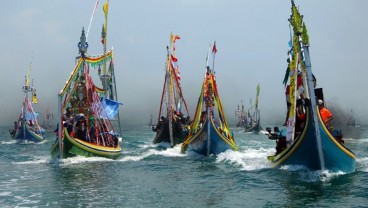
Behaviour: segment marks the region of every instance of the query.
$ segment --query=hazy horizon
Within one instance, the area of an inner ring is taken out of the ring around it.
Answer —
[[[215,66],[218,88],[227,119],[230,124],[235,124],[236,118],[234,112],[242,99],[247,109],[251,98],[254,102],[257,83],[261,86],[259,104],[261,111],[261,124],[274,124],[283,122],[286,111],[283,81],[286,65],[289,36],[290,1],[271,0],[267,1],[217,0],[182,0],[174,1],[156,0],[118,1],[110,0],[107,40],[108,48],[113,48],[119,100],[124,103],[120,110],[123,123],[147,124],[152,113],[155,121],[158,114],[164,76],[164,67],[166,59],[166,50],[171,32],[181,37],[176,44],[176,49],[181,76],[181,86],[192,118],[196,107],[205,68],[205,59],[210,41],[216,40],[217,50]],[[2,99],[0,106],[0,125],[11,125],[18,118],[23,98],[22,88],[30,59],[33,64],[31,76],[37,89],[39,104],[33,106],[37,112],[45,113],[47,107],[57,116],[57,95],[73,70],[78,50],[77,46],[82,28],[87,29],[94,5],[96,0],[80,1],[67,0],[61,1],[21,0],[8,2],[0,8],[0,26],[3,31],[0,40],[2,46],[0,88]],[[359,0],[345,1],[320,1],[314,0],[304,1],[296,0],[308,29],[310,40],[310,52],[313,72],[317,79],[317,87],[323,87],[327,106],[345,113],[336,112],[336,115],[347,115],[352,109],[358,123],[367,124],[367,111],[365,105],[368,99],[368,92],[361,88],[367,76],[364,61],[368,56],[367,48],[368,44],[368,26],[365,22],[368,16],[365,10],[368,6],[368,1]],[[102,46],[100,42],[101,29],[104,19],[102,9],[104,2],[100,0],[88,37],[88,54],[102,54]]]

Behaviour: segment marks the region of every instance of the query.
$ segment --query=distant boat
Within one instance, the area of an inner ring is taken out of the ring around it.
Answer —
[[[30,73],[32,65],[30,62],[28,70],[28,74],[25,79],[25,84],[23,87],[24,97],[20,115],[19,115],[18,119],[14,124],[14,129],[9,130],[10,133],[13,139],[15,139],[19,142],[31,141],[32,142],[40,142],[44,141],[45,137],[45,130],[42,128],[40,126],[37,119],[38,113],[34,111],[32,103],[38,104],[38,100],[36,94],[36,89],[30,85]],[[29,93],[31,93],[32,101],[29,98]]]
[[[267,158],[274,163],[274,167],[285,165],[302,165],[312,170],[328,170],[334,172],[342,171],[346,173],[355,171],[356,163],[356,155],[344,145],[341,134],[335,134],[335,130],[331,132],[327,124],[323,121],[319,110],[317,106],[317,98],[319,107],[325,104],[322,88],[315,89],[315,80],[312,73],[311,62],[309,54],[309,40],[305,23],[297,8],[292,0],[292,14],[289,20],[293,28],[294,35],[293,36],[292,47],[289,53],[289,64],[287,73],[290,78],[290,100],[291,104],[288,117],[287,128],[281,131],[284,134],[271,133],[270,137],[277,140],[278,142],[276,155],[270,156]],[[304,91],[299,91],[298,85],[303,86]],[[296,72],[299,68],[300,73]],[[298,79],[300,74],[300,82]]]
[[[259,99],[260,87],[258,83],[256,90],[256,100],[254,104],[251,102],[251,106],[248,110],[248,117],[247,122],[245,128],[245,132],[253,132],[258,133],[262,128],[260,124],[260,110],[258,106]],[[254,111],[253,109],[254,107]]]
[[[83,28],[79,44],[78,44],[80,56],[77,57],[76,65],[65,85],[58,96],[58,118],[59,122],[58,129],[58,138],[51,148],[51,154],[53,158],[66,158],[79,155],[80,156],[90,157],[95,156],[115,159],[121,155],[121,149],[118,137],[118,133],[114,130],[111,120],[115,117],[118,112],[120,103],[113,101],[114,95],[110,92],[113,88],[114,77],[111,77],[103,71],[100,75],[103,76],[103,88],[97,87],[93,81],[90,72],[91,68],[96,68],[106,70],[105,63],[111,63],[109,68],[113,67],[113,51],[109,51],[99,56],[89,56],[87,53],[88,44],[86,40],[85,32]],[[107,17],[104,24],[102,38],[105,52],[106,46],[106,21]],[[106,17],[108,12],[108,0],[103,6]]]
[[[212,155],[210,154],[216,155],[230,149],[237,151],[238,149],[232,134],[227,124],[217,87],[214,69],[214,63],[211,70],[208,64],[209,54],[207,56],[207,65],[205,75],[197,105],[196,112],[190,130],[190,132],[185,141],[181,147],[181,152],[184,153],[188,150],[207,156]],[[217,51],[215,43],[214,43],[212,48],[213,62],[216,51]]]
[[[247,124],[247,113],[245,111],[243,102],[241,99],[241,110],[239,104],[237,108],[235,111],[235,115],[238,121],[236,125],[236,127],[240,127],[245,128]]]
[[[175,44],[176,40],[181,38],[177,35],[170,34],[170,46],[167,47],[167,56],[165,70],[165,77],[163,89],[161,97],[160,107],[159,111],[157,124],[156,126],[152,126],[152,130],[157,133],[152,143],[156,144],[163,142],[169,143],[172,147],[184,141],[188,131],[190,120],[188,109],[183,94],[180,84],[180,74],[178,64],[177,65],[178,60],[175,53]]]

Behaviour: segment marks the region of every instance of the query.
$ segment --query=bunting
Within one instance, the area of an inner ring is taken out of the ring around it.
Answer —
[[[215,55],[217,53],[216,42],[215,40],[212,51],[213,55]]]

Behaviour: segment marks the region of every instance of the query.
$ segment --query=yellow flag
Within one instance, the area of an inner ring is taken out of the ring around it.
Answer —
[[[38,99],[37,99],[36,95],[32,95],[32,101],[35,105],[36,104],[38,103]]]
[[[105,19],[107,17],[108,13],[108,1],[106,1],[106,2],[103,6],[103,10],[105,15]]]

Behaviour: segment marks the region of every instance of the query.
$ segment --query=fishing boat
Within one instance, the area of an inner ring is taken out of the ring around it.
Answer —
[[[32,66],[32,63],[30,63],[28,69],[28,74],[25,78],[25,83],[23,87],[24,96],[20,116],[19,114],[18,120],[14,122],[14,128],[9,131],[13,139],[17,140],[19,142],[41,142],[45,140],[45,129],[41,128],[38,122],[37,117],[39,113],[35,112],[33,108],[32,103],[37,104],[38,100],[36,94],[36,90],[33,86],[33,80],[31,87],[30,80],[30,74]],[[32,102],[29,98],[30,92],[31,94]]]
[[[214,67],[214,60],[217,50],[215,42],[210,46],[207,56],[207,65],[204,79],[199,97],[195,114],[190,130],[189,134],[181,147],[181,152],[184,153],[187,151],[193,151],[199,154],[207,156],[212,155],[210,154],[216,155],[230,149],[237,151],[238,148],[233,137],[233,135],[228,126],[219,95],[216,82]],[[208,63],[211,46],[212,46],[213,62],[212,69],[210,69]]]
[[[112,50],[98,56],[89,56],[87,52],[88,45],[84,29],[84,27],[78,45],[80,55],[76,59],[76,65],[68,80],[58,95],[58,138],[51,148],[51,154],[53,158],[66,158],[79,155],[80,156],[90,157],[95,156],[116,159],[121,155],[121,149],[118,137],[118,133],[114,130],[111,120],[118,112],[118,108],[120,104],[105,97],[107,94],[111,98],[107,88],[113,88],[110,83],[112,77],[106,77],[105,88],[100,88],[94,84],[90,71],[93,69],[102,69],[106,63],[113,63],[113,52]],[[107,17],[108,5],[108,1],[104,4],[105,20],[105,26]],[[106,26],[103,31],[106,33]],[[106,35],[104,38],[106,42]]]
[[[175,47],[176,40],[181,38],[177,35],[170,34],[170,46],[167,47],[167,57],[165,67],[165,76],[159,111],[158,115],[157,126],[152,126],[152,130],[157,133],[152,143],[156,144],[164,142],[165,143],[169,143],[172,147],[178,144],[183,142],[189,131],[188,130],[190,122],[190,118],[186,102],[184,98],[182,90],[180,84],[180,78],[181,80],[178,64],[178,59],[175,52],[176,48]]]
[[[251,106],[248,110],[248,121],[246,124],[245,128],[245,132],[250,132],[259,133],[260,130],[262,130],[260,123],[260,110],[258,106],[259,99],[260,87],[258,83],[256,90],[256,99],[254,105],[251,101]]]
[[[236,125],[236,127],[240,127],[245,128],[247,123],[247,113],[245,112],[244,103],[243,105],[243,100],[241,100],[241,110],[239,104],[237,108],[235,111],[235,115],[238,121]]]
[[[291,9],[292,13],[289,21],[293,30],[293,37],[289,44],[291,48],[289,52],[287,76],[284,76],[289,79],[290,95],[290,107],[287,122],[287,127],[281,131],[285,134],[277,134],[276,139],[278,143],[276,154],[268,157],[275,167],[283,165],[301,165],[306,167],[311,170],[328,170],[334,172],[341,171],[347,173],[355,171],[356,163],[356,157],[354,153],[346,147],[341,139],[341,135],[334,135],[327,121],[322,120],[321,114],[319,108],[325,105],[323,92],[322,88],[315,88],[316,80],[312,73],[311,62],[309,52],[309,41],[306,26],[293,0],[291,0],[292,5]],[[304,114],[306,116],[299,116]]]

